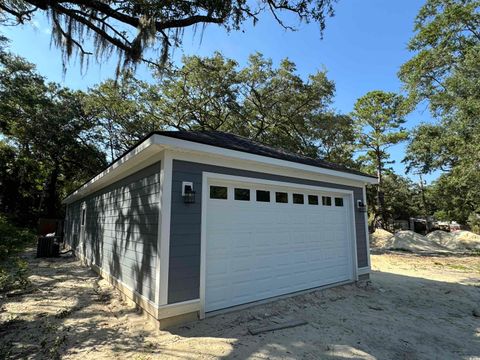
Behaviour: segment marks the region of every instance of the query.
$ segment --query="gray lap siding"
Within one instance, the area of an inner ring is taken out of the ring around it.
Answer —
[[[67,206],[66,242],[75,248],[79,245],[81,230],[81,217],[82,207],[85,202],[86,209],[85,240],[81,248],[77,249],[82,256],[151,301],[155,301],[156,283],[156,270],[160,185],[159,179],[160,169],[160,163],[156,163],[141,170],[71,204]]]
[[[170,248],[168,286],[168,303],[175,303],[199,298],[200,268],[201,219],[202,179],[203,172],[210,172],[238,176],[293,183],[353,191],[355,202],[359,200],[366,201],[363,197],[363,188],[297,178],[217,166],[177,160],[173,160],[170,238]],[[364,214],[355,210],[355,219],[357,254],[358,267],[368,267],[368,254]],[[196,194],[196,202],[192,204],[184,204],[181,194],[182,181],[193,181]]]

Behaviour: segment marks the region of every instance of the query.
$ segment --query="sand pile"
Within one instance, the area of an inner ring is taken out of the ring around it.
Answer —
[[[410,251],[415,252],[443,252],[448,251],[448,248],[422,235],[409,230],[397,232],[394,236],[390,241],[388,248],[391,249],[397,249]]]
[[[480,249],[480,235],[478,235],[472,232],[468,231],[455,231],[454,233],[455,239],[468,249]]]
[[[452,250],[457,250],[458,248],[458,243],[455,241],[453,233],[448,232],[441,230],[436,230],[426,235],[427,238],[433,241],[438,244],[448,248]]]
[[[384,248],[389,244],[389,240],[393,237],[393,234],[385,230],[381,229],[376,229],[374,233],[370,235],[370,246],[376,248]]]
[[[451,250],[467,250],[480,249],[480,235],[478,235],[469,231],[462,231],[448,232],[437,230],[428,234],[426,237],[431,240]]]

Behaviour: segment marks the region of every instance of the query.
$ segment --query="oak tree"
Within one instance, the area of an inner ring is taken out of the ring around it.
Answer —
[[[145,61],[150,64],[162,66],[167,60],[170,48],[180,47],[185,28],[194,27],[203,27],[210,23],[223,27],[226,31],[235,31],[243,29],[246,21],[252,20],[255,25],[263,13],[270,13],[279,24],[286,29],[294,29],[284,18],[294,16],[301,22],[317,22],[322,32],[327,17],[333,15],[333,4],[335,0],[263,0],[256,2],[241,0],[215,1],[204,0],[184,1],[167,1],[153,0],[143,1],[121,0],[73,0],[69,1],[51,0],[5,0],[0,3],[0,23],[23,24],[31,21],[38,12],[47,16],[52,26],[52,39],[55,45],[63,51],[64,62],[76,53],[82,60],[90,55],[94,55],[99,60],[108,58],[115,51],[119,56],[119,68]],[[159,56],[149,56],[148,49],[154,50]]]

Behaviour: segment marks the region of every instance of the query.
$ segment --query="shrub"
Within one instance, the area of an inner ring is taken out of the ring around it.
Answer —
[[[12,255],[15,255],[24,250],[26,246],[33,244],[35,240],[35,236],[30,230],[26,229],[19,228],[10,223],[4,216],[0,215],[0,261],[7,259]]]
[[[19,257],[19,254],[28,246],[33,244],[35,240],[35,236],[30,230],[19,228],[10,223],[4,216],[0,215],[0,292],[8,291],[15,288],[22,288],[28,286],[28,267],[27,262]]]
[[[467,222],[470,227],[472,232],[474,232],[478,234],[480,234],[480,214],[475,213],[471,213],[468,218]]]

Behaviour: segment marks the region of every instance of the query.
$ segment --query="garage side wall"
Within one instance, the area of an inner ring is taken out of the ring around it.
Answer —
[[[67,205],[66,212],[65,222],[64,227],[64,232],[65,242],[72,248],[76,248],[79,243],[80,228],[81,214],[81,202],[79,201]]]
[[[170,237],[170,251],[168,289],[168,303],[175,303],[199,298],[200,272],[201,224],[202,178],[203,172],[210,172],[236,176],[256,178],[260,179],[293,183],[336,189],[351,190],[354,194],[355,201],[360,200],[364,201],[362,188],[311,180],[243,170],[185,161],[175,160],[173,162]],[[355,219],[358,268],[368,267],[368,254],[364,214],[355,209]],[[196,202],[192,204],[184,204],[181,194],[182,181],[193,181],[196,194]]]
[[[155,300],[156,268],[159,209],[160,181],[160,163],[156,163],[114,183],[95,193],[68,205],[66,221],[66,241],[83,257],[90,263],[96,265],[109,274],[122,282],[128,287],[152,301]],[[81,216],[83,205],[86,210],[86,221],[82,236]]]

